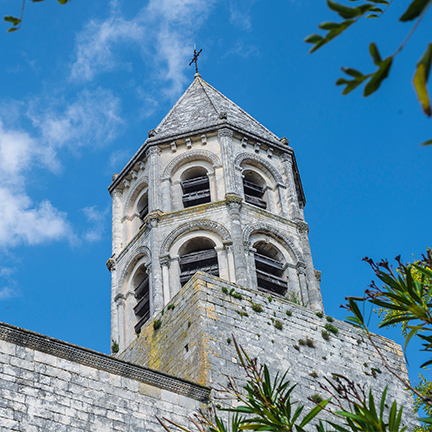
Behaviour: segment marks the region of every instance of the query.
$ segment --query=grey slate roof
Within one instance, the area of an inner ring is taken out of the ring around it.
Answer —
[[[260,123],[248,114],[237,105],[206,82],[197,74],[193,82],[161,122],[155,129],[157,139],[166,138],[177,136],[183,133],[210,127],[221,123],[220,114],[226,112],[226,122],[238,127],[243,130],[251,133],[268,141],[280,144],[279,138]]]

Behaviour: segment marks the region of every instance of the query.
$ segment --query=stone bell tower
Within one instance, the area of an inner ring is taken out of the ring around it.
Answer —
[[[121,350],[125,349],[140,332],[143,325],[161,311],[198,270],[249,288],[266,292],[273,296],[287,298],[314,310],[323,310],[318,273],[314,268],[308,238],[308,227],[303,214],[305,199],[293,150],[286,138],[280,139],[205,81],[197,73],[193,82],[157,127],[149,131],[147,139],[119,175],[115,175],[109,189],[113,202],[112,239],[112,255],[107,264],[112,274],[112,339],[118,342]]]

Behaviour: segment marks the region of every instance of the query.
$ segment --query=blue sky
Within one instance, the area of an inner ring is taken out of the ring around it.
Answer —
[[[418,257],[431,242],[432,187],[431,147],[421,148],[417,144],[432,137],[431,120],[422,115],[411,85],[415,63],[425,50],[432,22],[429,14],[395,62],[394,69],[378,93],[364,100],[359,90],[345,97],[334,83],[341,74],[339,66],[351,66],[366,72],[373,68],[368,53],[368,41],[375,40],[383,55],[391,54],[409,31],[409,25],[394,23],[405,5],[395,3],[380,20],[366,20],[311,56],[303,39],[317,30],[319,22],[337,19],[322,0],[308,2],[297,0],[226,0],[74,1],[64,6],[50,0],[40,3],[27,3],[22,30],[7,34],[7,23],[0,27],[0,48],[3,65],[0,72],[0,320],[107,353],[110,345],[110,275],[104,264],[111,254],[110,199],[107,189],[113,173],[118,173],[191,82],[195,71],[188,67],[195,41],[203,51],[198,62],[202,77],[279,136],[286,136],[295,150],[307,199],[305,211],[315,267],[322,271],[322,290],[327,314],[343,319],[346,313],[338,307],[346,295],[361,293],[374,276],[362,258]],[[18,15],[20,6],[16,0],[2,0],[0,14]]]

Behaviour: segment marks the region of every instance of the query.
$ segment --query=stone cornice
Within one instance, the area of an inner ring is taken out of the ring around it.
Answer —
[[[41,352],[76,363],[104,371],[130,379],[142,382],[152,386],[173,392],[196,400],[205,402],[209,399],[210,389],[206,387],[147,368],[135,365],[118,359],[111,356],[75,345],[53,338],[33,332],[4,323],[0,323],[0,340],[1,340]]]

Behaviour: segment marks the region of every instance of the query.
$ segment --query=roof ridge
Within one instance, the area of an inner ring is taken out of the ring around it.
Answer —
[[[217,115],[221,114],[220,113],[220,109],[218,109],[217,104],[212,100],[210,96],[206,90],[204,85],[203,84],[203,83],[207,84],[205,81],[200,78],[196,78],[199,80],[201,87],[209,100],[211,104],[215,110]]]
[[[237,104],[227,97],[222,93],[215,88],[210,84],[205,81],[205,80],[201,79],[201,81],[207,85],[219,95],[228,102],[232,104],[240,110],[242,114],[246,115],[246,116],[256,124],[274,137],[275,137],[275,139],[279,140],[279,137],[276,135],[248,113],[244,110]]]
[[[159,123],[155,130],[156,130],[157,133],[161,128],[170,115],[176,108],[186,96],[186,95],[195,82],[196,79],[195,78],[192,82],[177,101],[163,118]]]

